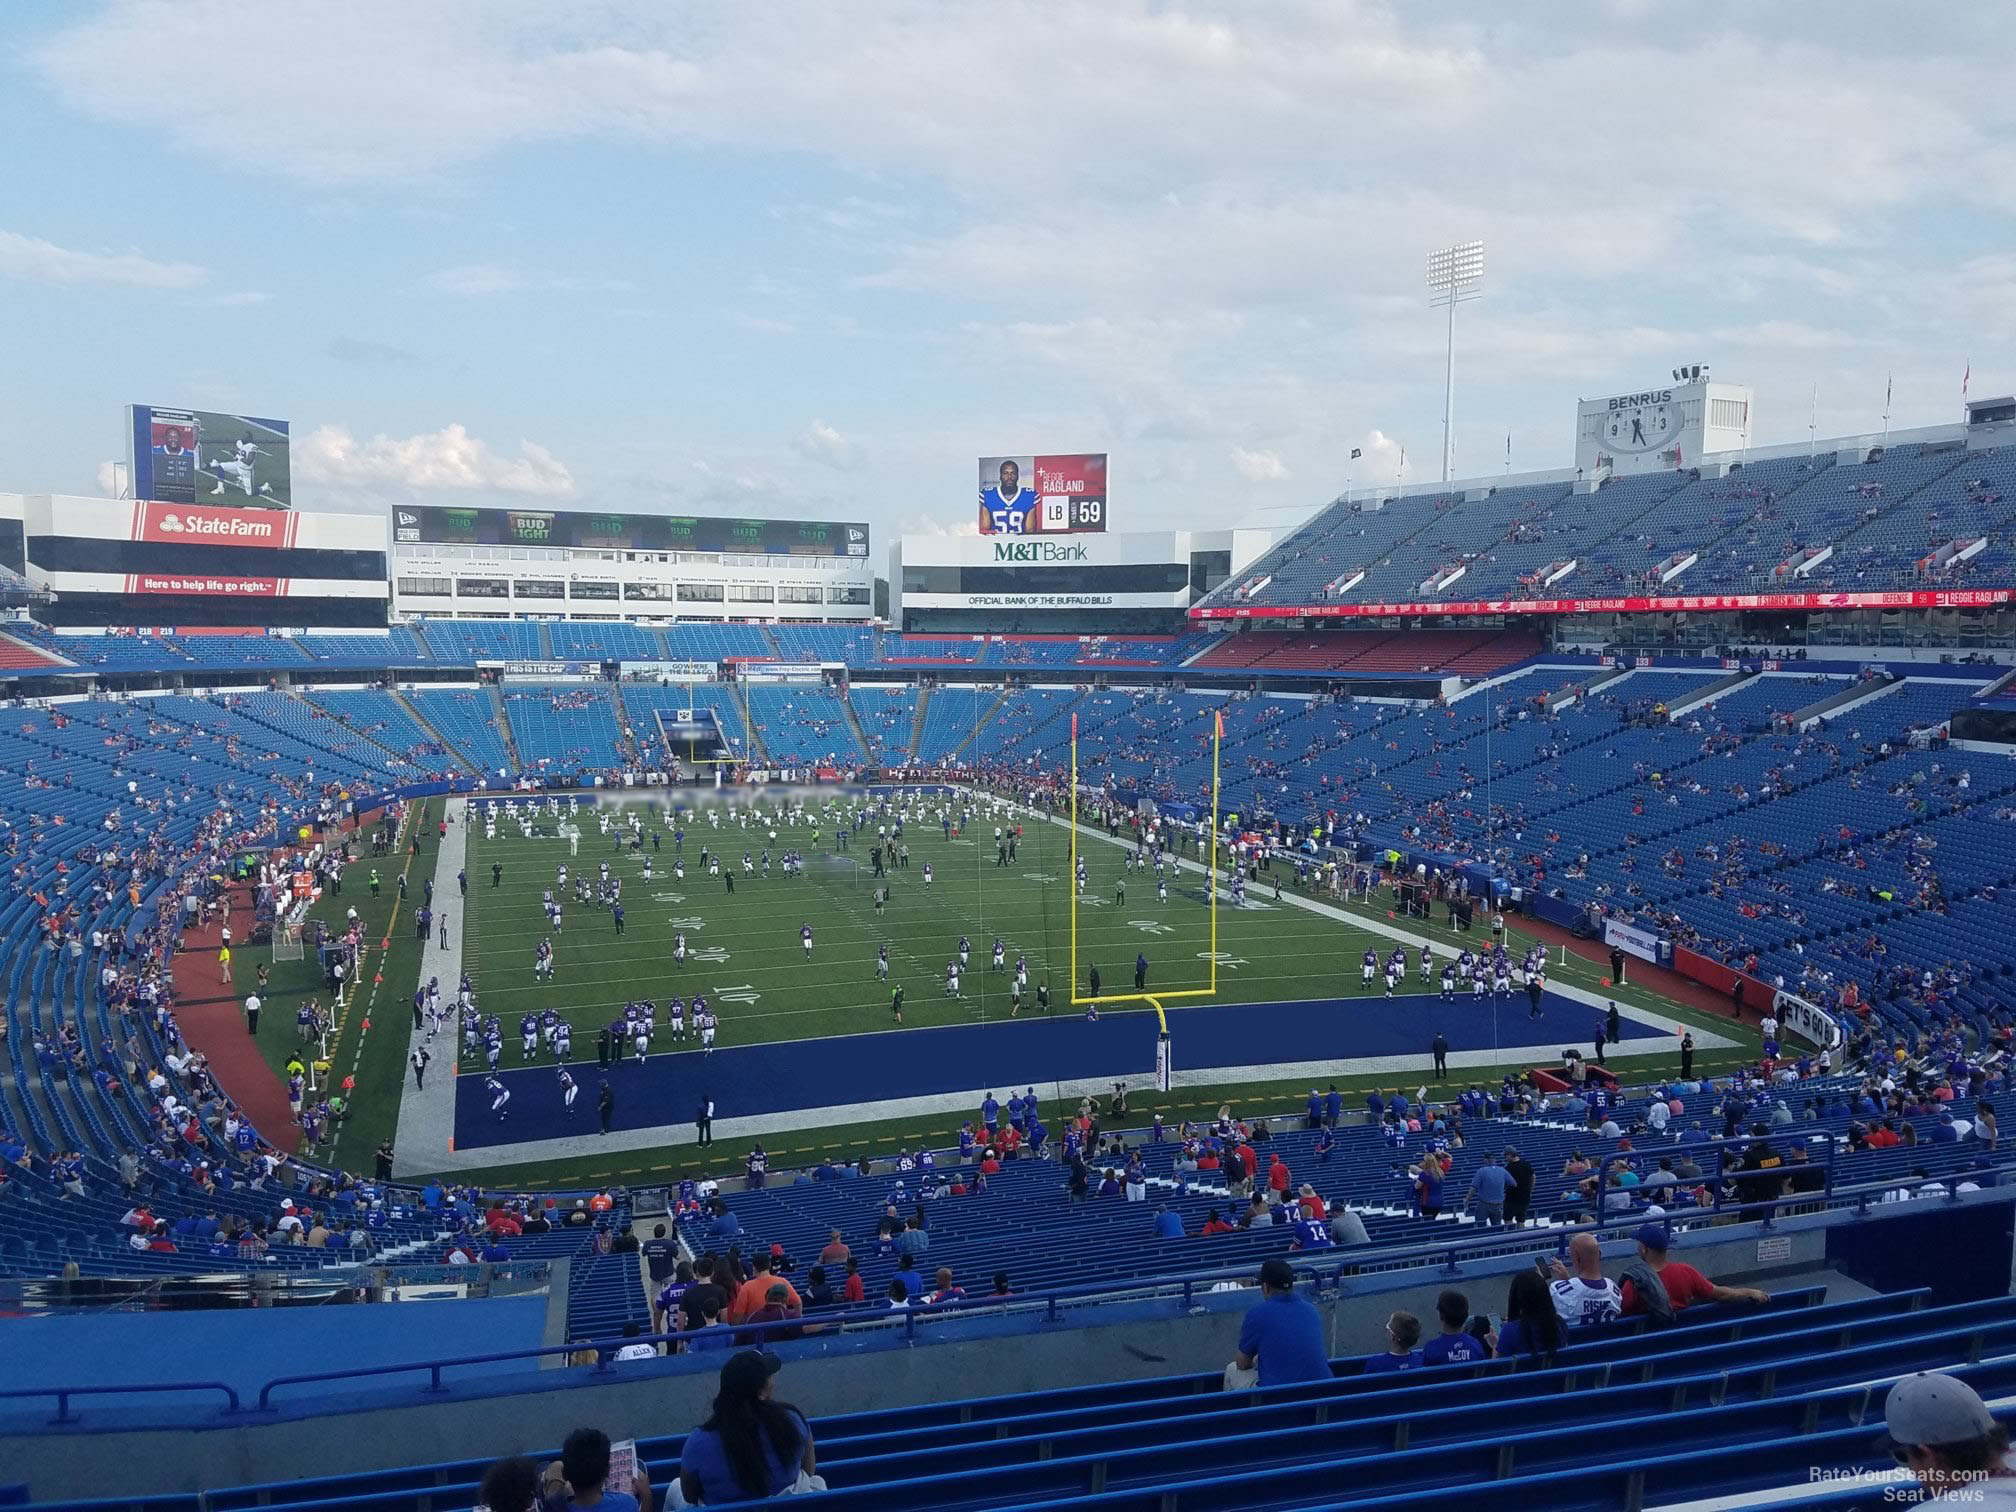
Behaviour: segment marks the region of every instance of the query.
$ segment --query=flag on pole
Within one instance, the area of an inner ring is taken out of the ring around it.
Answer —
[[[1890,413],[1894,379],[1893,375],[1886,375],[1886,394],[1884,412],[1886,416]]]
[[[1222,710],[1216,711],[1214,736],[1222,741],[1224,731],[1224,723]]]
[[[1962,393],[1963,399],[1967,396],[1969,385],[1971,378],[1971,360],[1969,360],[1963,374]]]
[[[1354,461],[1362,458],[1363,454],[1362,448],[1354,447],[1350,453],[1350,459]]]
[[[1506,439],[1506,457],[1509,464],[1512,454],[1512,434],[1508,431]]]
[[[1071,716],[1070,726],[1071,730],[1071,738],[1076,741],[1078,733],[1078,714],[1074,711]]]

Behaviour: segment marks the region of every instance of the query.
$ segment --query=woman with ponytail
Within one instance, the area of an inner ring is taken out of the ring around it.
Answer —
[[[783,1363],[774,1353],[752,1349],[737,1353],[724,1364],[708,1420],[686,1437],[680,1463],[680,1488],[688,1504],[722,1503],[827,1489],[816,1472],[816,1455],[810,1426],[800,1409],[774,1399],[774,1378]]]

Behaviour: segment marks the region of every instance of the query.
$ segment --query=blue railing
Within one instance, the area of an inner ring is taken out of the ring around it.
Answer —
[[[226,1400],[226,1412],[237,1413],[243,1410],[238,1391],[225,1383],[210,1381],[87,1386],[57,1386],[0,1390],[0,1401],[55,1399],[57,1414],[48,1421],[51,1426],[72,1425],[82,1420],[69,1409],[71,1400],[76,1397],[145,1394],[221,1393]]]

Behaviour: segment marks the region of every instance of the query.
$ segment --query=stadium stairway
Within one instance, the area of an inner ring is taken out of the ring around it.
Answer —
[[[466,753],[444,737],[437,726],[432,723],[414,702],[397,690],[387,693],[421,729],[426,732],[470,772],[481,772],[485,770],[483,764],[471,760]]]
[[[496,728],[500,733],[511,759],[513,771],[523,772],[528,770],[510,722],[502,695],[497,685],[493,684],[487,688],[487,696],[493,710]]]
[[[749,745],[747,756],[752,760],[768,761],[768,751],[763,739],[763,732],[758,722],[753,716],[747,697],[740,684],[731,682],[723,685],[723,694],[748,733]]]
[[[851,697],[844,697],[839,700],[847,725],[861,749],[872,762],[875,754],[880,748],[877,742],[871,740],[867,731],[861,723]]]
[[[620,731],[620,747],[627,763],[641,769],[646,765],[643,753],[635,736],[632,720],[623,698],[620,681],[609,685],[612,705]]]
[[[913,757],[921,748],[922,735],[925,725],[927,710],[932,690],[928,684],[919,682],[917,704],[908,746]]]
[[[550,660],[557,659],[556,649],[553,643],[550,625],[547,621],[536,621],[534,626],[541,658]]]
[[[978,739],[981,731],[1000,715],[1009,701],[1008,690],[1002,689],[984,715],[977,720],[972,731],[948,755],[948,760],[961,760]]]

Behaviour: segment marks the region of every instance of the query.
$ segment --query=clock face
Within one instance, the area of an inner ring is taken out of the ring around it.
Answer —
[[[1605,421],[1604,438],[1606,444],[1620,451],[1637,452],[1653,450],[1670,444],[1677,434],[1680,421],[1674,405],[1662,402],[1624,408],[1611,412]]]

